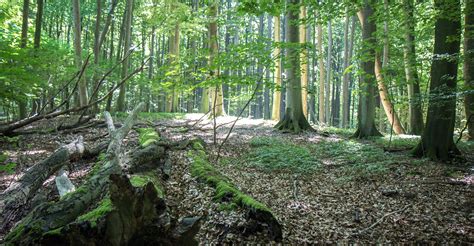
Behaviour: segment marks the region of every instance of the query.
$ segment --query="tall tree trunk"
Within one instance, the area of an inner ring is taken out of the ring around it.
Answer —
[[[357,138],[366,138],[372,136],[381,136],[380,132],[376,129],[375,122],[375,93],[376,88],[375,73],[375,48],[376,40],[375,36],[376,32],[376,25],[373,19],[374,9],[373,11],[374,0],[364,0],[363,6],[358,13],[358,15],[362,28],[363,50],[363,57],[368,57],[372,59],[365,59],[360,63],[364,73],[361,76],[361,80],[359,85],[361,93],[359,95],[358,122],[358,127],[354,135]]]
[[[27,44],[28,25],[29,7],[29,0],[23,0],[22,19],[22,24],[20,44],[20,48],[26,48]]]
[[[465,106],[466,120],[468,120],[468,140],[474,140],[474,0],[465,0],[465,21],[464,44],[464,77],[466,88],[468,91],[465,97]]]
[[[350,21],[349,14],[349,10],[346,6],[345,22],[344,27],[344,51],[343,74],[343,79],[342,94],[343,94],[342,98],[343,102],[342,117],[341,125],[344,129],[348,126],[349,116],[349,75],[348,71],[346,71],[349,66],[349,19]]]
[[[308,52],[306,48],[307,47],[301,47],[303,48],[301,54],[301,76],[302,98],[303,112],[306,118],[308,118],[308,68],[309,70],[308,61]],[[306,10],[305,6],[303,4],[300,8],[300,17],[303,21],[303,23],[298,27],[300,28],[299,33],[299,39],[301,44],[303,45],[307,42],[306,37],[306,26],[305,22],[307,17]]]
[[[133,4],[134,0],[126,0],[126,13],[124,25],[124,40],[123,57],[126,57],[131,47],[131,30],[133,10]],[[123,83],[120,87],[118,98],[117,97],[116,111],[122,112],[125,111],[125,99],[126,83]],[[122,64],[121,77],[123,79],[128,75],[129,59],[127,56]]]
[[[20,44],[20,48],[26,48],[27,42],[28,26],[29,6],[29,0],[23,0],[22,19],[22,27]],[[26,118],[27,116],[27,103],[25,99],[24,98],[20,98],[19,100],[18,98],[19,115],[20,119]]]
[[[209,65],[212,67],[218,67],[214,64],[214,60],[218,53],[218,28],[217,24],[218,6],[218,0],[212,0],[209,7],[210,9],[210,15],[211,21],[209,24],[209,49],[210,47]],[[222,88],[222,84],[218,83],[211,91],[210,95],[212,107],[213,115],[216,116],[220,116],[225,114],[224,110],[224,106]],[[211,78],[214,79],[218,78],[220,74],[219,67],[211,71]]]
[[[270,89],[268,85],[269,84],[265,84],[264,97],[264,119],[270,119],[270,107],[271,103],[270,94]],[[267,45],[267,50],[270,51],[272,35],[272,17],[271,15],[267,15],[267,24],[268,22],[267,31],[267,36],[268,40]],[[266,78],[269,82],[271,77],[271,73],[270,69],[266,69]]]
[[[82,57],[81,34],[81,27],[80,4],[80,0],[72,0],[72,13],[74,25],[74,40],[75,60],[76,67],[79,71],[82,66]],[[87,105],[88,101],[87,100],[87,82],[84,74],[79,82],[79,91],[78,95],[79,99],[79,104],[81,107]]]
[[[319,77],[319,123],[322,124],[326,122],[325,105],[325,69],[324,64],[323,43],[323,28],[321,24],[318,24],[317,29],[318,29],[317,40],[318,44],[318,48],[319,72],[320,72]]]
[[[43,6],[44,0],[37,0],[37,10],[35,24],[34,43],[34,48],[36,48],[36,49],[40,47],[41,35],[42,20],[43,14]]]
[[[292,46],[287,48],[287,56],[289,67],[287,70],[287,76],[288,84],[287,88],[288,92],[288,97],[285,114],[282,120],[275,125],[276,129],[295,132],[312,129],[303,113],[301,92],[300,65],[300,53],[297,47]],[[288,41],[294,45],[299,43],[299,32],[298,23],[299,9],[296,7],[300,4],[300,0],[288,0],[289,7],[287,13],[288,23],[287,27]]]
[[[433,58],[430,75],[431,79],[428,111],[426,124],[420,142],[413,152],[417,156],[422,156],[437,160],[447,161],[453,158],[460,153],[455,144],[453,139],[456,108],[456,90],[458,63],[458,55],[460,50],[461,16],[459,0],[435,0],[435,8],[438,12],[435,25],[435,36]]]
[[[281,93],[281,87],[282,83],[281,78],[281,57],[279,45],[280,39],[280,16],[273,16],[274,22],[274,36],[273,38],[276,45],[273,52],[275,72],[274,70],[274,82],[275,86],[273,94],[272,117],[273,120],[280,120]]]
[[[415,32],[414,5],[413,0],[403,0],[405,24],[405,36],[404,57],[405,73],[408,86],[409,108],[409,128],[408,133],[416,135],[421,135],[423,130],[423,115],[421,101],[420,83],[417,71],[416,61],[415,42],[414,38]]]
[[[328,44],[327,61],[326,65],[327,69],[326,72],[325,93],[326,94],[325,101],[325,106],[326,124],[330,124],[331,117],[329,116],[331,115],[330,108],[330,98],[331,92],[330,88],[331,80],[332,52],[332,24],[330,19],[328,22]]]

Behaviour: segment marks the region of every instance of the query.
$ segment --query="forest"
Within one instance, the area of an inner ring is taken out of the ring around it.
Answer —
[[[474,0],[67,0],[0,0],[0,245],[198,245],[243,244],[441,244],[474,245]]]

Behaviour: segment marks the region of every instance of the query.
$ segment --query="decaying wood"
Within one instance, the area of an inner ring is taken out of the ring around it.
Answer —
[[[0,230],[2,231],[9,225],[11,220],[14,219],[16,211],[23,206],[34,196],[36,191],[40,188],[46,179],[58,171],[62,167],[71,160],[79,158],[83,155],[85,149],[82,136],[76,140],[69,144],[61,147],[48,157],[32,167],[21,177],[19,181],[0,194]]]
[[[119,174],[121,171],[121,161],[119,157],[121,151],[122,141],[128,133],[137,117],[138,112],[142,107],[144,103],[140,103],[130,114],[121,128],[114,131],[105,156],[105,160],[103,164],[96,173],[89,178],[85,183],[74,192],[64,197],[56,203],[44,203],[34,208],[6,238],[7,241],[16,244],[27,244],[34,241],[46,232],[62,227],[73,221],[102,196],[107,190],[108,177],[112,174]]]

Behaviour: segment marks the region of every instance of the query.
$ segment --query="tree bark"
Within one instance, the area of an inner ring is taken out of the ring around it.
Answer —
[[[330,90],[332,71],[331,72],[332,64],[332,23],[330,19],[328,22],[328,43],[327,60],[326,64],[327,70],[326,68],[325,95],[325,108],[326,124],[330,125],[331,117],[330,98],[331,92],[331,88]]]
[[[343,73],[342,100],[343,100],[342,117],[341,125],[344,129],[348,126],[349,118],[349,73],[347,70],[349,66],[349,19],[350,21],[349,14],[349,10],[347,6],[346,8],[345,20],[344,29],[344,56]]]
[[[125,58],[124,62],[122,64],[121,77],[122,79],[126,77],[128,73],[128,68],[130,63],[127,55],[131,50],[131,28],[132,24],[133,8],[134,0],[126,0],[126,13],[124,25],[124,43],[123,54]],[[116,111],[122,112],[125,111],[125,99],[126,85],[124,82],[120,87],[118,98],[117,97]]]
[[[378,86],[379,94],[382,105],[388,120],[393,129],[396,134],[405,134],[405,130],[401,124],[397,114],[391,101],[389,95],[388,90],[385,84],[384,78],[382,74],[382,65],[379,57],[376,53],[375,62],[375,73]]]
[[[363,74],[361,76],[359,100],[358,117],[358,127],[353,137],[360,138],[365,138],[373,136],[381,136],[380,132],[376,129],[375,122],[375,93],[376,88],[375,73],[375,51],[374,49],[376,42],[375,36],[376,32],[376,25],[373,19],[374,9],[373,11],[374,0],[364,0],[363,6],[358,13],[358,16],[362,27],[363,53],[364,57],[370,57],[361,62],[361,66],[363,70]]]
[[[321,24],[319,23],[317,27],[318,31],[317,38],[318,45],[319,69],[320,76],[319,77],[319,123],[322,124],[326,122],[325,105],[325,69],[324,65],[323,44],[323,28]]]
[[[80,0],[72,0],[72,12],[74,27],[74,40],[75,60],[76,67],[79,71],[82,66],[82,57],[81,34],[81,27],[80,4]],[[79,88],[78,93],[79,101],[78,99],[79,105],[77,106],[84,106],[88,104],[87,95],[87,81],[84,75],[80,80],[78,88]]]
[[[275,86],[273,94],[272,116],[272,120],[280,120],[281,93],[281,88],[282,84],[281,77],[281,51],[279,47],[280,37],[280,16],[273,16],[274,22],[274,37],[275,47],[273,52],[274,62],[274,69],[275,67],[274,76],[274,82]]]
[[[286,112],[283,118],[274,127],[280,130],[291,131],[297,133],[306,130],[313,130],[304,115],[302,106],[300,70],[300,53],[298,47],[289,47],[287,51],[287,58],[289,61],[290,66],[287,70],[288,89],[288,98],[286,108]],[[288,22],[287,29],[288,37],[288,41],[293,44],[299,44],[299,34],[298,23],[299,9],[294,7],[300,5],[300,0],[289,0],[289,4],[290,6],[287,14]]]
[[[403,0],[405,24],[405,35],[404,58],[406,80],[408,85],[409,109],[409,126],[408,133],[415,135],[421,135],[423,130],[423,116],[419,76],[417,72],[416,58],[415,43],[415,26],[414,11],[413,0]]]
[[[37,0],[37,10],[35,24],[34,43],[34,48],[36,48],[36,49],[40,47],[41,37],[42,20],[43,14],[43,6],[44,0]]]
[[[430,158],[434,160],[448,161],[454,158],[460,154],[453,140],[454,128],[456,109],[456,90],[458,63],[458,55],[460,50],[461,16],[459,0],[435,0],[435,8],[438,12],[435,25],[435,36],[433,56],[433,60],[430,73],[431,79],[429,101],[427,120],[423,134],[420,142],[413,152],[417,156],[422,156]]]
[[[306,24],[302,23],[299,27],[299,40],[301,45],[303,45],[300,59],[301,67],[301,75],[302,101],[303,113],[307,119],[308,117],[308,68],[309,70],[308,61],[308,52],[305,46],[307,41],[306,38]],[[300,19],[306,22],[307,15],[305,6],[301,5],[300,8]]]
[[[209,24],[209,47],[210,49],[209,64],[211,68],[211,72],[210,79],[215,80],[220,76],[220,71],[217,65],[214,60],[218,54],[219,50],[218,45],[218,27],[217,23],[218,13],[218,5],[219,1],[215,0],[211,0],[209,4],[210,15],[211,21]],[[213,117],[221,116],[225,114],[224,109],[224,105],[222,87],[222,83],[215,81],[216,84],[212,90],[210,94],[211,101],[212,105]]]

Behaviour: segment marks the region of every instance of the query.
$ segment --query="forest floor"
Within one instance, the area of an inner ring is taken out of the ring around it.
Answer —
[[[465,142],[458,144],[468,162],[462,164],[442,164],[423,159],[412,158],[409,151],[420,138],[413,136],[386,137],[362,141],[350,139],[350,131],[333,128],[321,128],[314,132],[306,132],[298,135],[278,132],[271,127],[276,122],[250,119],[240,119],[222,149],[218,163],[214,162],[218,148],[213,144],[213,121],[207,119],[193,126],[201,115],[195,114],[158,115],[142,114],[140,122],[151,125],[165,138],[177,140],[198,136],[206,141],[211,160],[216,169],[229,178],[238,188],[269,207],[283,227],[283,242],[288,244],[311,243],[360,242],[398,243],[404,242],[474,244],[474,144]],[[200,215],[205,218],[197,238],[201,244],[209,244],[230,242],[265,243],[269,242],[264,232],[248,235],[238,230],[245,220],[244,210],[227,207],[214,199],[214,189],[198,181],[190,172],[190,163],[186,150],[175,150],[170,153],[172,164],[171,178],[165,183],[166,203],[177,217]],[[47,134],[30,134],[12,138],[0,137],[0,151],[3,157],[2,163],[16,163],[11,173],[0,172],[0,192],[4,190],[22,175],[24,171],[62,145],[68,143],[82,135],[86,143],[93,143],[107,137],[107,128],[95,126],[74,131],[51,132]],[[71,182],[80,185],[96,160],[74,162],[69,166]],[[218,126],[216,137],[219,143],[226,137],[234,117],[219,117],[216,122]],[[46,181],[40,193],[47,200],[58,200],[58,195],[52,178]],[[61,118],[35,124],[32,129],[47,128],[65,122],[67,118]],[[132,131],[125,140],[125,149],[131,150],[138,144],[136,131]],[[30,206],[24,208],[24,213],[28,212]]]

